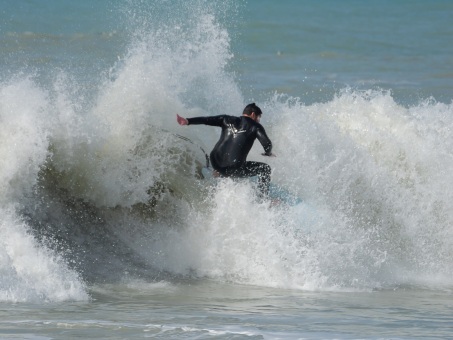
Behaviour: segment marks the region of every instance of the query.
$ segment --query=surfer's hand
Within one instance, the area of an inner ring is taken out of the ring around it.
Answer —
[[[270,154],[262,153],[263,156],[274,157],[276,157],[276,155],[272,153]]]
[[[182,117],[177,114],[177,121],[179,125],[188,125],[188,121],[187,119]]]

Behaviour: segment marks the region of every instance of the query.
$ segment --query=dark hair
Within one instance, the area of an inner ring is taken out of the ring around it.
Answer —
[[[246,115],[250,116],[254,111],[255,113],[255,114],[260,116],[262,115],[262,111],[261,110],[255,103],[251,103],[246,106],[243,111],[243,114]]]

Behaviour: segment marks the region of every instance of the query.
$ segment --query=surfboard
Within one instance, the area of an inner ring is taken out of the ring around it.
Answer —
[[[269,199],[277,205],[282,204],[293,206],[302,203],[302,200],[298,197],[285,188],[282,187],[271,182],[269,190]],[[201,172],[203,176],[203,179],[211,182],[217,180],[218,177],[214,177],[213,169],[209,167],[203,167]],[[258,182],[258,176],[254,176],[247,178],[243,178],[243,180],[248,180],[252,182]]]

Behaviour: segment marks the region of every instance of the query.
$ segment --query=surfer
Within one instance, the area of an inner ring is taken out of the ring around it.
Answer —
[[[247,177],[258,176],[259,179],[258,186],[262,195],[268,196],[271,174],[271,167],[266,163],[251,161],[246,161],[247,156],[253,145],[255,139],[258,139],[265,151],[262,155],[269,156],[275,156],[272,152],[272,144],[263,127],[259,122],[262,114],[261,109],[254,103],[248,105],[244,108],[242,116],[239,117],[226,115],[186,118],[177,115],[177,122],[181,125],[192,125],[201,124],[213,126],[218,126],[222,128],[221,136],[210,155],[210,160],[213,168],[221,177]]]

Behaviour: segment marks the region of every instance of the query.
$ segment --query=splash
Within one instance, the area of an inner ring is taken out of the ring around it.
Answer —
[[[0,166],[0,186],[2,194],[0,209],[1,214],[0,229],[0,300],[13,302],[24,301],[58,301],[70,299],[80,300],[87,299],[85,290],[76,273],[67,268],[61,256],[57,255],[44,245],[40,245],[28,232],[29,228],[18,212],[19,203],[32,193],[37,181],[38,173],[48,154],[48,139],[50,126],[47,126],[45,117],[48,106],[47,94],[36,87],[30,78],[13,79],[8,83],[1,84],[0,97],[0,116],[1,124],[0,135],[1,139],[0,148],[1,161]],[[22,100],[24,92],[27,96],[27,101]]]
[[[36,241],[28,232],[29,226],[22,221],[18,220],[17,213],[12,209],[5,210],[1,209],[2,219],[0,226],[0,275],[0,301],[19,302],[51,302],[73,300],[89,300],[85,285],[81,281],[79,275],[69,268],[62,257]]]
[[[276,168],[285,185],[293,187],[302,196],[336,215],[331,226],[339,236],[331,234],[331,238],[339,243],[337,249],[327,261],[327,276],[343,285],[349,285],[345,280],[331,271],[332,264],[338,265],[349,278],[350,285],[355,279],[367,286],[375,287],[403,284],[417,284],[431,279],[450,286],[452,238],[451,192],[446,184],[451,182],[448,170],[452,160],[450,148],[451,136],[448,132],[451,128],[452,106],[429,101],[407,108],[398,105],[389,93],[377,91],[359,92],[345,89],[330,102],[305,106],[298,101],[271,99],[269,109],[275,112],[272,129],[275,134],[282,136],[281,145],[285,145],[280,160],[291,158],[291,163],[279,163]],[[336,259],[341,259],[341,263],[336,263]]]
[[[172,20],[144,28],[130,17],[131,41],[126,54],[105,74],[94,80],[88,87],[78,79],[88,77],[71,75],[71,70],[45,69],[32,74],[20,73],[0,83],[1,159],[0,170],[1,208],[5,213],[1,220],[2,260],[1,299],[11,301],[36,301],[83,300],[87,298],[85,283],[90,282],[113,281],[131,273],[143,274],[142,267],[149,271],[149,266],[115,234],[132,225],[137,217],[143,228],[162,219],[167,227],[183,219],[179,212],[174,213],[177,206],[187,207],[194,192],[199,192],[198,185],[192,183],[205,157],[196,143],[187,143],[176,135],[173,123],[175,112],[205,114],[220,107],[243,102],[232,76],[224,70],[231,56],[228,33],[215,18],[214,7],[194,4],[179,20]],[[219,98],[215,103],[209,98],[213,93]],[[27,245],[27,252],[20,244]],[[191,138],[200,142],[194,134]]]

